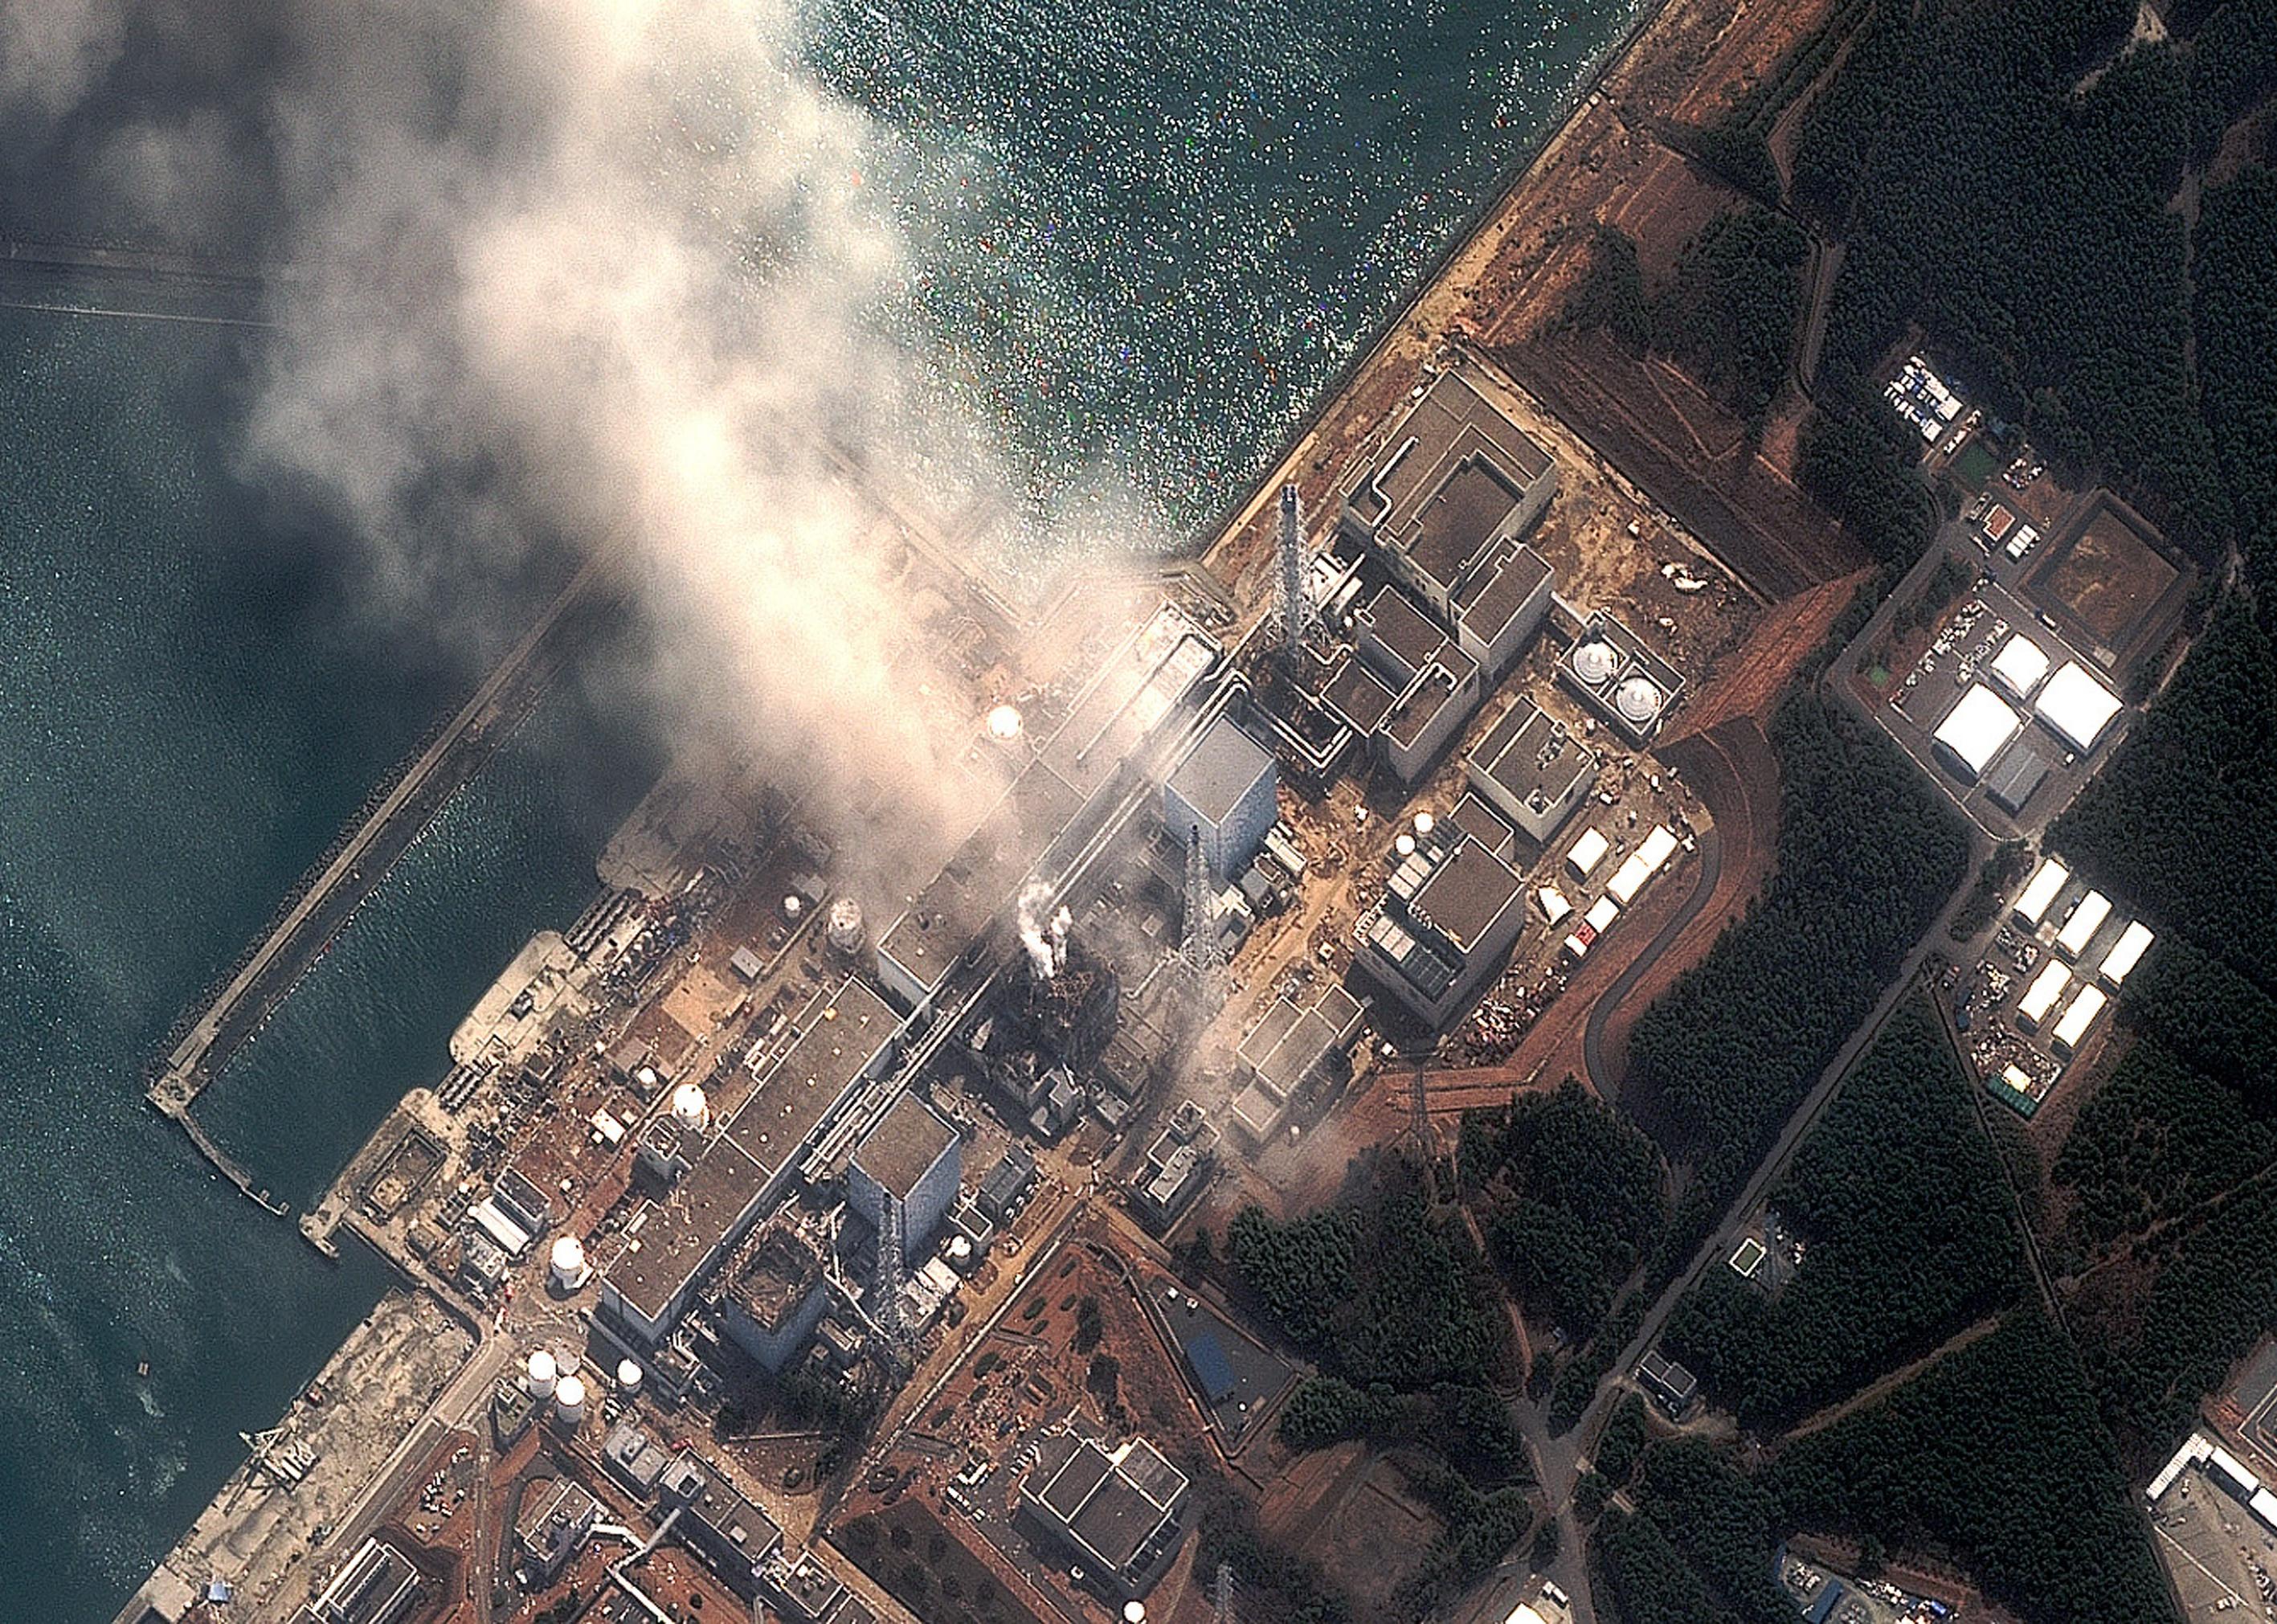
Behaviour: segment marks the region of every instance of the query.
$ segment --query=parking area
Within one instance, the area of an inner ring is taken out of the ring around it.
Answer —
[[[2258,1613],[2277,1620],[2277,1590],[2268,1575],[2277,1565],[2277,1538],[2198,1468],[2185,1471],[2152,1511],[2152,1529],[2158,1553],[2169,1575],[2187,1620],[2234,1620]]]

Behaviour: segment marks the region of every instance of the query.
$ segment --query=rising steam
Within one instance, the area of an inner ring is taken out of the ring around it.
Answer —
[[[1053,911],[1053,895],[1049,886],[1032,881],[1023,888],[1017,904],[1017,926],[1019,937],[1038,980],[1052,980],[1064,968],[1071,916],[1064,905]]]

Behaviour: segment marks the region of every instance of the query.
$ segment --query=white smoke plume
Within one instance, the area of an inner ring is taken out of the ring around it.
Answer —
[[[1064,905],[1052,911],[1053,894],[1049,886],[1032,881],[1022,888],[1016,909],[1017,934],[1039,980],[1052,980],[1064,968],[1071,916]]]
[[[488,587],[522,574],[540,545],[585,547],[634,586],[658,652],[636,681],[682,744],[758,755],[827,827],[833,808],[861,807],[861,846],[910,842],[966,824],[979,809],[952,758],[962,736],[918,696],[951,694],[911,615],[905,540],[863,492],[865,476],[967,454],[976,438],[922,411],[909,385],[915,367],[870,318],[902,295],[910,270],[902,244],[865,179],[876,133],[803,68],[792,0],[401,0],[286,11],[292,46],[263,117],[286,277],[274,285],[241,454],[249,478],[335,512],[369,545],[374,610],[485,650],[511,640]],[[124,31],[122,4],[0,4],[10,54],[82,85]],[[164,156],[194,120],[126,132],[113,149],[162,198],[177,182]],[[207,172],[209,138],[175,166],[183,178]]]

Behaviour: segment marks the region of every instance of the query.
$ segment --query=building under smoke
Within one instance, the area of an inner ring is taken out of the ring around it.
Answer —
[[[1117,1030],[1122,1002],[1121,980],[1112,966],[1091,954],[1079,936],[1069,940],[1063,962],[1056,973],[1046,976],[1024,956],[1001,980],[969,1028],[965,1046],[1007,1111],[1047,1139],[1065,1131],[1083,1105],[1089,1072],[1103,1056]]]

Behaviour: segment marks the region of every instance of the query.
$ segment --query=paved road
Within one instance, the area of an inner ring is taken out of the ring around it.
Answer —
[[[1603,1033],[1612,1013],[1702,911],[1713,896],[1722,872],[1722,842],[1720,828],[1711,827],[1698,837],[1699,865],[1693,892],[1643,950],[1595,1003],[1585,1023],[1583,1045],[1585,1068],[1598,1097],[1611,1102],[1618,1079],[1612,1077],[1603,1053]]]

